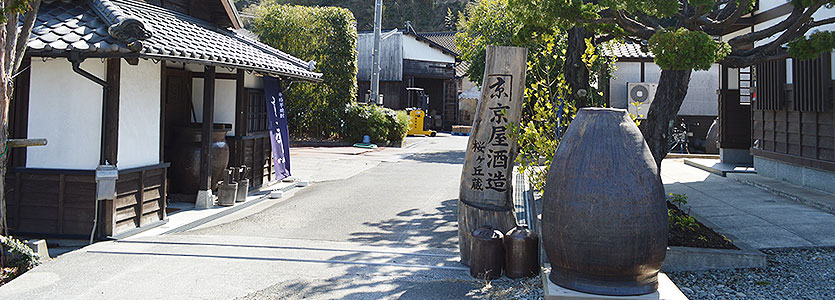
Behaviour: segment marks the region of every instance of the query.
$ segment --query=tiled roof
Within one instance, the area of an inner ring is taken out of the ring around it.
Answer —
[[[468,70],[471,64],[470,62],[464,61],[458,61],[455,67],[456,77],[465,77]]]
[[[622,42],[624,43],[613,42],[608,45],[608,47],[603,47],[603,51],[604,55],[611,57],[620,58],[638,58],[651,59],[653,58],[652,53],[643,51],[640,45],[630,42]]]
[[[45,0],[42,4],[28,45],[30,54],[44,56],[62,56],[74,51],[93,56],[102,56],[116,54],[126,56],[133,54],[140,57],[189,62],[235,68],[241,68],[264,73],[316,81],[321,80],[321,74],[308,71],[308,63],[245,36],[196,18],[160,7],[133,0]]]
[[[426,32],[422,33],[417,33],[450,51],[456,53],[456,57],[459,54],[456,47],[455,42],[455,36],[456,32]]]

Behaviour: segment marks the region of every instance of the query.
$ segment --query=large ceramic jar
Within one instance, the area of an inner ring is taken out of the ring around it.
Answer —
[[[657,291],[657,275],[664,262],[668,230],[664,189],[651,153],[639,129],[628,116],[626,110],[614,109],[584,108],[580,110],[566,132],[556,152],[549,170],[543,201],[542,237],[546,253],[552,266],[550,280],[556,284],[577,291],[607,295],[639,295]]]
[[[181,194],[196,195],[199,188],[201,143],[202,139],[202,124],[194,124],[190,126],[176,127],[175,132],[175,137],[172,141],[173,153],[170,169],[171,182],[170,187],[174,193]],[[223,179],[229,160],[229,147],[225,140],[226,134],[232,127],[228,124],[214,124],[212,138],[211,175],[212,173],[211,189],[217,189],[217,183]]]

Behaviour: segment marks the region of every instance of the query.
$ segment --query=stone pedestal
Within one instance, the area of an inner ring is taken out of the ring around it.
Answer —
[[[211,190],[200,190],[202,191],[198,191],[198,192],[195,203],[195,208],[198,209],[203,209],[210,208],[214,206],[214,197]]]
[[[565,288],[555,284],[548,279],[551,272],[543,272],[542,276],[544,292],[544,299],[549,300],[640,300],[686,300],[688,299],[668,277],[662,273],[658,274],[659,287],[657,292],[649,294],[636,296],[609,296],[590,294],[576,291]]]

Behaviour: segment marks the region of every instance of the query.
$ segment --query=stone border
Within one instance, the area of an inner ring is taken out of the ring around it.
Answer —
[[[740,250],[683,247],[667,247],[665,263],[661,270],[667,272],[690,271],[700,271],[718,269],[760,268],[767,266],[766,255],[730,234],[718,232],[719,227],[696,213],[689,213],[704,225],[725,236],[732,241]],[[540,242],[540,263],[545,264],[549,263],[547,256],[544,251],[543,243]],[[537,221],[533,228],[541,238],[540,224],[541,219],[536,216],[528,216]],[[520,191],[520,186],[514,184],[515,194],[527,195],[531,187],[523,187],[524,191]],[[530,199],[525,199],[525,203],[535,201],[532,194]],[[536,213],[531,210],[526,209],[525,214]],[[534,206],[526,204],[526,208]]]
[[[766,255],[755,248],[729,234],[722,233],[718,232],[720,228],[711,222],[696,213],[692,212],[689,214],[704,225],[714,230],[730,239],[739,250],[684,247],[668,247],[664,266],[662,267],[662,271],[667,272],[690,271],[699,271],[721,269],[759,268],[767,266],[767,262]]]
[[[835,215],[835,201],[831,200],[832,198],[831,194],[796,185],[788,182],[781,181],[755,174],[730,174],[728,177],[741,183],[746,184],[776,195],[781,196],[802,204],[813,207]]]

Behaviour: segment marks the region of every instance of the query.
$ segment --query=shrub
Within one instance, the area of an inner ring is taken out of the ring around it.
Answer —
[[[396,112],[390,109],[381,107],[374,105],[362,105],[354,104],[346,107],[344,117],[344,122],[342,134],[345,141],[352,142],[362,142],[363,136],[368,135],[372,143],[384,145],[399,143],[404,138],[408,128],[408,116],[403,112]]]
[[[281,5],[274,1],[266,1],[256,9],[255,18],[251,23],[253,32],[258,35],[260,41],[304,60],[313,60],[317,62],[316,72],[322,73],[323,83],[295,83],[285,92],[290,133],[295,136],[314,138],[331,138],[338,134],[345,106],[355,102],[357,90],[357,34],[354,15],[348,9],[332,7],[312,7]]]
[[[395,144],[401,142],[405,137],[409,129],[409,122],[410,118],[407,112],[402,110],[400,111],[391,111],[395,114],[387,114],[388,119],[389,117],[390,126],[388,138],[388,141]]]
[[[5,281],[11,280],[29,270],[33,268],[39,264],[39,259],[38,255],[22,242],[13,238],[0,235],[0,248],[5,256],[7,265],[1,267],[9,267],[8,272],[0,271],[0,277],[8,276]]]

